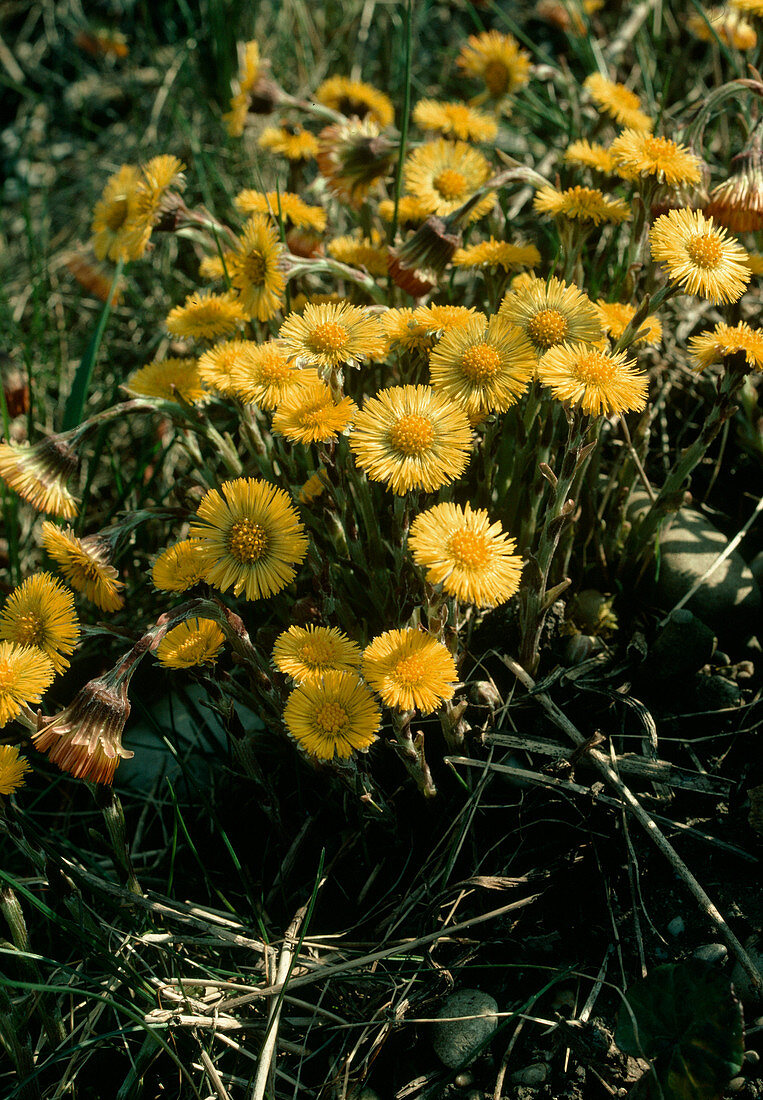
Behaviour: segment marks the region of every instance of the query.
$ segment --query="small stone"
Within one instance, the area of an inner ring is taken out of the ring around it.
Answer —
[[[643,667],[644,674],[653,679],[663,681],[696,673],[711,659],[715,643],[715,637],[712,631],[689,610],[682,608],[671,613],[655,640]]]
[[[747,1082],[744,1077],[735,1077],[729,1081],[727,1088],[731,1092],[739,1092],[744,1088]]]
[[[603,649],[604,645],[601,639],[595,636],[582,634],[576,634],[566,638],[563,647],[563,660],[566,665],[571,667],[581,663]]]
[[[548,1075],[548,1066],[544,1063],[536,1063],[519,1070],[512,1074],[511,1080],[515,1083],[530,1086],[539,1086],[544,1084]]]
[[[468,1071],[460,1073],[454,1078],[454,1084],[459,1088],[468,1088],[473,1082],[473,1075]]]
[[[754,1050],[747,1050],[744,1054],[744,1060],[748,1065],[757,1066],[760,1062],[760,1054]]]
[[[698,947],[693,953],[694,958],[712,964],[721,964],[725,962],[728,957],[728,950],[724,944],[718,943],[711,943]]]
[[[685,930],[685,924],[682,918],[679,916],[672,919],[667,926],[667,930],[669,934],[675,937],[682,935]]]
[[[452,1068],[475,1058],[479,1048],[491,1037],[498,1025],[497,1012],[498,1006],[493,997],[479,990],[465,989],[452,994],[447,997],[438,1015],[438,1021],[432,1025],[432,1045],[436,1054],[447,1067]],[[454,1017],[465,1017],[462,1019],[451,1019]]]
[[[502,705],[503,700],[499,691],[493,683],[489,681],[472,681],[467,688],[467,696],[470,703],[477,706],[488,707],[493,711]]]

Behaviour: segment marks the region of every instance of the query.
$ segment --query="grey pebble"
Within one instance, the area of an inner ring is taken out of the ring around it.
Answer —
[[[743,1004],[750,1006],[760,1004],[763,1000],[763,990],[754,986],[751,978],[738,961],[731,972],[731,980],[737,994]],[[763,944],[747,941],[744,946],[749,957],[759,970],[763,967]],[[763,1025],[763,1018],[760,1018],[747,1027]]]
[[[544,1063],[536,1063],[519,1070],[512,1074],[511,1079],[514,1083],[532,1086],[539,1086],[545,1083],[548,1075],[548,1066]]]
[[[760,1064],[760,1054],[754,1050],[749,1050],[744,1052],[744,1061],[748,1064],[754,1066]]]
[[[735,1077],[728,1082],[728,1090],[732,1092],[739,1092],[744,1088],[747,1082],[744,1077]]]
[[[679,915],[671,920],[667,926],[667,930],[669,934],[676,937],[682,935],[685,930],[685,924],[683,920]]]
[[[710,943],[697,948],[693,953],[694,958],[713,964],[720,964],[726,961],[728,954],[728,950],[725,945],[718,943]]]
[[[495,1014],[499,1008],[493,997],[479,990],[465,988],[447,997],[439,1013],[437,1022],[432,1025],[431,1041],[435,1053],[445,1065],[451,1068],[472,1060],[477,1056],[478,1049],[493,1033],[499,1024]],[[463,1019],[449,1019],[452,1017],[470,1017]]]

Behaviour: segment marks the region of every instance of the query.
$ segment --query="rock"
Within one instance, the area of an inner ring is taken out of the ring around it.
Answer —
[[[728,957],[728,951],[725,945],[718,943],[711,943],[698,947],[693,953],[693,957],[702,961],[712,964],[721,964],[725,962]]]
[[[742,693],[737,684],[720,675],[708,675],[698,674],[691,681],[692,710],[699,711],[714,711],[737,706],[741,702]]]
[[[669,934],[676,937],[682,935],[685,930],[685,924],[682,918],[679,916],[674,918],[668,923],[667,928]]]
[[[448,996],[438,1014],[438,1021],[432,1025],[432,1047],[445,1066],[451,1068],[473,1060],[482,1044],[488,1040],[498,1026],[498,1020],[495,1014],[499,1007],[492,996],[476,989],[464,989]],[[453,1017],[470,1017],[462,1019],[450,1019]]]
[[[763,987],[756,987],[747,972],[740,963],[736,961],[731,974],[731,981],[740,1000],[747,1006],[757,1006],[763,1003]],[[753,941],[745,943],[745,949],[748,955],[759,971],[763,970],[763,943]],[[759,1021],[755,1021],[751,1026],[755,1023],[763,1023],[763,1018]]]
[[[512,1074],[511,1078],[512,1082],[529,1086],[540,1086],[544,1084],[548,1075],[548,1066],[544,1063],[537,1063],[519,1070]]]
[[[682,677],[699,671],[709,660],[712,655],[715,643],[715,637],[712,631],[688,609],[683,608],[672,612],[654,641],[642,670],[646,675],[657,680],[666,680],[676,677]]]
[[[495,684],[490,681],[473,681],[468,684],[467,691],[467,698],[472,705],[483,707],[487,707],[493,710],[497,709],[504,703],[500,693]]]
[[[662,607],[670,608],[686,594],[714,562],[727,545],[728,540],[710,521],[693,509],[683,508],[677,514],[671,526],[660,536],[659,571],[654,593]],[[688,602],[687,607],[704,623],[719,635],[739,642],[750,635],[757,625],[761,604],[760,588],[753,574],[739,553],[734,551],[714,570]]]
[[[744,1077],[735,1077],[730,1080],[727,1087],[730,1092],[738,1092],[745,1088],[747,1082]]]

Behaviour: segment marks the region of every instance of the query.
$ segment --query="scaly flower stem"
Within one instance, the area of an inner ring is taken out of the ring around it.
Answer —
[[[396,708],[391,711],[393,732],[395,736],[393,747],[420,791],[425,798],[434,798],[437,793],[424,752],[424,734],[419,730],[414,737],[411,732],[410,726],[414,711],[402,711]]]

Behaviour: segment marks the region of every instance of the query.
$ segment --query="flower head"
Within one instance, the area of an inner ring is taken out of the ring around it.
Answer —
[[[142,167],[132,198],[128,231],[128,247],[134,259],[144,254],[153,228],[162,226],[162,218],[170,219],[172,214],[183,207],[178,195],[185,187],[183,172],[184,166],[177,157],[165,154],[153,158]]]
[[[499,316],[524,330],[539,357],[547,352],[549,348],[564,342],[578,342],[597,343],[603,338],[603,331],[595,309],[585,293],[574,285],[569,285],[555,278],[546,281],[529,275],[525,284],[507,294],[500,306]]]
[[[235,249],[225,253],[225,260],[232,286],[238,291],[240,304],[247,316],[262,321],[270,320],[281,308],[285,283],[282,265],[284,250],[278,238],[277,230],[264,214],[255,214],[247,222]]]
[[[284,713],[284,720],[287,730],[305,753],[320,760],[347,759],[356,751],[367,751],[374,741],[381,722],[380,710],[369,689],[353,671],[327,671],[319,681],[306,682],[294,689],[288,698]]]
[[[725,323],[718,323],[712,329],[690,339],[688,347],[699,370],[703,369],[732,355],[744,353],[746,362],[749,367],[757,371],[763,370],[763,333],[743,321],[733,326]]]
[[[701,211],[680,209],[659,217],[653,225],[650,234],[652,259],[666,265],[670,280],[685,289],[687,293],[700,295],[715,303],[737,301],[742,295],[751,275],[747,262],[747,253],[735,238],[729,236],[724,229],[715,227],[712,217],[706,218]]]
[[[307,551],[307,541],[302,524],[285,491],[265,481],[240,478],[222,483],[220,490],[207,491],[197,510],[197,522],[191,525],[190,537],[199,541],[207,583],[224,592],[232,587],[235,597],[244,592],[247,601],[262,598],[278,592],[291,582],[296,574],[295,566],[303,561]]]
[[[315,96],[316,101],[350,118],[355,117],[361,120],[368,119],[376,123],[382,128],[389,126],[394,120],[394,109],[391,100],[382,92],[366,83],[341,76],[335,76],[326,80],[316,89]]]
[[[459,53],[457,64],[465,74],[484,81],[487,96],[496,101],[514,92],[529,81],[530,59],[528,54],[519,48],[519,44],[513,36],[492,30],[470,37]]]
[[[326,471],[325,467],[321,467],[317,472],[309,477],[297,494],[298,501],[302,504],[309,504],[320,497],[325,490],[327,485],[326,478]]]
[[[416,564],[425,568],[427,580],[433,584],[442,584],[446,593],[462,601],[480,606],[496,606],[509,600],[518,591],[523,565],[522,559],[515,553],[517,544],[504,533],[500,521],[491,524],[486,509],[473,510],[468,503],[463,507],[452,503],[442,503],[417,516],[410,528],[408,544]]]
[[[704,209],[705,213],[714,217],[717,222],[735,232],[757,231],[763,227],[763,137],[758,126],[753,133],[746,149],[733,160],[738,167],[728,178],[714,188]]]
[[[486,323],[487,317],[472,307],[429,304],[425,306],[417,307],[413,312],[413,321],[423,329],[429,337],[439,337],[446,333],[466,325],[476,318]]]
[[[330,388],[322,381],[318,380],[312,383],[295,387],[280,402],[273,418],[272,429],[274,433],[283,435],[291,441],[305,444],[335,440],[339,433],[347,429],[357,412],[357,407],[350,397],[335,401]]]
[[[25,782],[25,775],[31,768],[26,758],[20,755],[18,746],[12,745],[0,745],[0,795],[8,796],[14,794]]]
[[[273,651],[273,662],[280,671],[291,677],[298,683],[318,683],[326,673],[332,671],[339,672],[343,671],[358,672],[362,658],[360,647],[337,628],[310,626],[306,628],[291,626],[277,638]]]
[[[584,82],[584,86],[591,96],[598,109],[612,118],[621,125],[633,129],[649,131],[653,128],[653,121],[641,109],[641,101],[637,95],[623,85],[608,79],[598,72],[588,76]]]
[[[609,303],[602,299],[596,301],[596,309],[604,331],[615,341],[619,340],[635,315],[636,309],[635,305],[620,303]],[[636,343],[659,344],[662,338],[662,324],[655,315],[648,315],[642,322],[639,335]]]
[[[158,660],[164,667],[181,669],[214,663],[225,641],[225,635],[215,620],[200,618],[194,618],[182,622],[167,633],[157,647],[156,654]]]
[[[269,63],[261,60],[257,41],[250,41],[245,43],[241,52],[238,78],[235,85],[236,89],[231,100],[231,109],[223,116],[229,136],[239,137],[243,134],[249,113],[260,114],[268,114],[282,99],[282,91],[268,76]]]
[[[128,681],[110,673],[86,684],[76,695],[69,706],[52,718],[45,719],[43,725],[32,738],[38,750],[47,754],[52,763],[75,777],[96,783],[110,785],[120,760],[133,758],[134,753],[123,748],[120,738],[131,709],[127,694]]]
[[[365,359],[380,358],[384,353],[384,335],[378,319],[363,309],[345,302],[334,305],[306,305],[302,315],[290,314],[281,327],[279,335],[285,350],[297,358],[300,363],[322,370],[340,367],[345,364],[357,366]]]
[[[414,320],[414,310],[410,308],[389,308],[379,315],[379,319],[387,339],[388,350],[409,351],[431,347],[435,339],[429,333],[424,325]]]
[[[117,579],[118,573],[111,563],[110,550],[107,541],[96,534],[80,539],[69,528],[63,529],[46,520],[42,526],[42,543],[47,553],[58,565],[69,584],[102,610],[109,611],[119,610],[125,603],[120,591],[125,585]]]
[[[540,263],[540,254],[535,245],[515,243],[491,239],[463,248],[458,248],[452,258],[452,262],[455,267],[474,268],[482,267],[501,268],[506,271],[521,267],[533,267]]]
[[[106,183],[101,199],[96,203],[92,222],[93,248],[98,260],[127,261],[137,258],[132,233],[133,226],[131,218],[135,192],[139,179],[139,171],[135,166],[123,165]]]
[[[56,674],[51,661],[40,649],[29,646],[23,646],[4,640],[0,644],[0,727],[4,726],[21,713],[23,708],[41,703],[42,694],[51,684]]]
[[[330,190],[341,199],[353,206],[359,206],[375,184],[387,175],[392,165],[395,146],[373,120],[352,118],[346,122],[325,127],[320,133],[317,157],[319,171],[326,181]]]
[[[210,397],[201,380],[198,360],[192,357],[180,358],[175,357],[162,360],[156,360],[133,372],[128,378],[123,388],[133,396],[170,401],[177,401],[178,396],[187,403],[200,405],[208,402]]]
[[[215,294],[203,290],[187,296],[183,305],[174,307],[166,318],[167,329],[173,336],[195,339],[213,339],[223,336],[232,335],[248,317],[241,304],[232,293]]]
[[[629,204],[623,200],[606,196],[601,190],[578,186],[560,191],[550,186],[541,187],[534,198],[533,207],[539,213],[545,213],[555,217],[561,216],[598,225],[602,222],[620,223],[630,218],[631,212]]]
[[[356,267],[363,267],[371,274],[378,277],[386,276],[388,264],[388,251],[380,234],[376,229],[372,229],[370,237],[363,236],[359,231],[340,237],[335,238],[328,243],[327,248],[328,254],[340,262]]]
[[[427,204],[423,202],[415,195],[402,194],[398,206],[398,224],[401,226],[416,225],[424,220],[428,214]],[[378,203],[378,214],[384,221],[391,222],[394,214],[394,201],[389,199],[384,199]]]
[[[258,346],[254,341],[236,339],[216,344],[201,355],[198,361],[198,371],[201,382],[204,386],[224,396],[228,396],[235,392],[235,376],[240,369],[245,369]]]
[[[536,364],[535,352],[527,337],[520,329],[496,315],[485,326],[479,318],[444,335],[430,352],[430,373],[432,386],[465,409],[470,418],[492,412],[505,412],[527,388],[533,376]]]
[[[609,151],[614,161],[616,171],[623,179],[634,180],[641,176],[653,176],[660,182],[672,187],[700,183],[702,179],[702,162],[686,148],[670,139],[633,128],[624,130],[613,142]]]
[[[15,492],[39,511],[50,513],[68,519],[77,514],[77,501],[66,487],[66,483],[79,468],[79,461],[73,449],[62,438],[50,437],[31,447],[0,442],[0,478]]]
[[[318,141],[315,136],[298,125],[284,125],[279,127],[266,127],[259,136],[258,143],[260,147],[295,162],[316,158],[318,151]]]
[[[363,676],[387,706],[407,711],[417,709],[425,713],[432,713],[442,703],[452,698],[457,680],[456,666],[448,649],[431,634],[412,628],[389,630],[374,639],[363,653]]]
[[[239,358],[232,371],[229,392],[245,403],[256,405],[262,409],[273,410],[296,386],[317,380],[319,375],[313,370],[300,370],[292,353],[287,352],[280,341],[274,340],[262,345],[250,344],[245,355]]]
[[[468,463],[471,444],[471,433],[466,413],[461,407],[430,387],[410,385],[385,389],[366,402],[356,421],[349,441],[356,462],[372,481],[384,481],[394,493],[401,495],[415,488],[431,492],[459,477]]]
[[[625,352],[611,353],[583,343],[566,343],[553,348],[543,356],[538,365],[538,376],[542,384],[551,388],[554,398],[580,406],[584,412],[594,415],[616,415],[628,410],[639,411],[645,407],[649,380],[645,373],[634,369],[634,360],[627,361]]]
[[[322,207],[309,205],[295,193],[271,191],[266,193],[249,189],[241,192],[234,198],[234,205],[245,215],[259,214],[266,215],[276,221],[282,221],[298,228],[308,228],[320,233],[326,228],[326,212]]]
[[[161,551],[154,561],[151,574],[154,586],[161,591],[172,592],[184,592],[195,586],[205,579],[204,557],[200,552],[200,544],[194,539],[185,539]]]
[[[687,27],[694,36],[701,41],[712,42],[718,40],[725,45],[741,50],[755,49],[757,42],[757,34],[753,27],[744,17],[739,10],[734,10],[733,7],[720,5],[701,12],[694,12],[687,18]]]
[[[56,673],[60,674],[70,665],[68,658],[76,647],[80,633],[78,618],[75,612],[73,594],[58,579],[47,573],[39,573],[31,576],[13,590],[0,614],[0,640],[38,649],[49,659]]]
[[[582,167],[591,168],[601,173],[610,174],[614,172],[615,164],[611,151],[600,144],[592,143],[587,140],[579,140],[571,143],[565,151],[564,158],[567,163]]]
[[[497,124],[494,117],[460,102],[443,102],[430,99],[423,99],[416,104],[413,113],[414,122],[423,130],[436,132],[450,138],[465,141],[493,141],[497,134]]]
[[[414,193],[428,214],[447,215],[456,211],[482,187],[491,175],[491,169],[488,161],[480,152],[464,142],[453,142],[440,138],[416,148],[408,157],[405,164],[405,184],[408,191]],[[496,194],[489,192],[468,213],[468,222],[477,221],[493,208]]]

